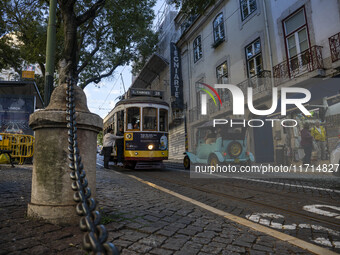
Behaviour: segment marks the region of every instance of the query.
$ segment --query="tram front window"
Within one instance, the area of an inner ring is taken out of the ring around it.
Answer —
[[[143,130],[153,131],[157,131],[157,110],[156,108],[146,107],[144,108],[143,109]]]
[[[160,124],[159,128],[159,131],[162,131],[167,132],[168,130],[168,111],[165,109],[160,109],[159,114],[159,123],[160,121],[159,126]]]
[[[138,107],[132,107],[127,109],[127,130],[140,130],[140,108]]]

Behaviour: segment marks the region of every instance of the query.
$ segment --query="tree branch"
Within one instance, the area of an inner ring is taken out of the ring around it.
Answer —
[[[93,6],[84,13],[80,15],[76,18],[77,22],[77,26],[79,26],[84,23],[88,20],[93,17],[95,17],[96,13],[100,8],[104,6],[105,2],[105,0],[98,0]]]
[[[43,63],[38,63],[39,66],[42,72],[43,77],[45,77],[45,67]]]
[[[80,84],[80,87],[83,89],[89,84],[93,82],[97,84],[101,81],[101,79],[111,76],[116,68],[121,64],[119,63],[117,64],[110,69],[110,71],[104,74],[103,74],[96,76],[93,77],[85,81],[84,83]]]
[[[89,61],[89,59],[93,57],[95,53],[99,50],[99,39],[96,44],[96,46],[89,55],[88,57],[87,55],[87,60],[83,62],[83,64],[77,69],[76,73],[77,75],[88,65]]]

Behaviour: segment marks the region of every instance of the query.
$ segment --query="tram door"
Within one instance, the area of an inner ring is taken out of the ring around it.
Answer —
[[[117,119],[116,131],[116,135],[118,133],[120,128],[122,127],[124,131],[124,110],[120,110],[122,111],[119,111],[115,114],[117,114],[116,120]]]

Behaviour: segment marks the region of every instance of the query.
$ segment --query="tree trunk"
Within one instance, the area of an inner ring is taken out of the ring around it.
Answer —
[[[77,83],[78,77],[76,74],[77,63],[76,58],[77,60],[77,27],[76,16],[74,13],[74,1],[70,0],[66,1],[58,0],[61,11],[63,21],[65,30],[64,31],[64,47],[61,58],[59,62],[59,85],[66,82],[67,77],[74,79]]]

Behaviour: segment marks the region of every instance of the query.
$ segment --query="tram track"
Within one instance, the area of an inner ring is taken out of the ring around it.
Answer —
[[[296,210],[292,210],[262,202],[258,201],[251,200],[247,198],[242,198],[221,192],[212,190],[210,189],[195,185],[185,182],[171,179],[157,176],[150,176],[147,172],[143,172],[143,174],[147,174],[151,178],[155,179],[176,185],[183,187],[185,187],[208,194],[217,195],[215,196],[226,198],[235,201],[245,203],[250,203],[253,205],[268,209],[279,211],[294,217],[298,217],[309,220],[315,222],[326,224],[326,225],[336,227],[336,229],[340,229],[340,223],[316,217],[311,216],[304,213],[298,212]],[[236,185],[230,184],[233,188],[243,189],[248,191],[251,190],[265,194],[276,195],[281,197],[283,196],[288,198],[291,200],[300,201],[294,197],[290,195],[269,191],[265,191],[252,188],[251,189],[243,187]],[[320,203],[321,201],[316,200],[317,203]],[[134,175],[140,177],[142,176],[138,175]],[[133,173],[138,173],[137,171]]]

